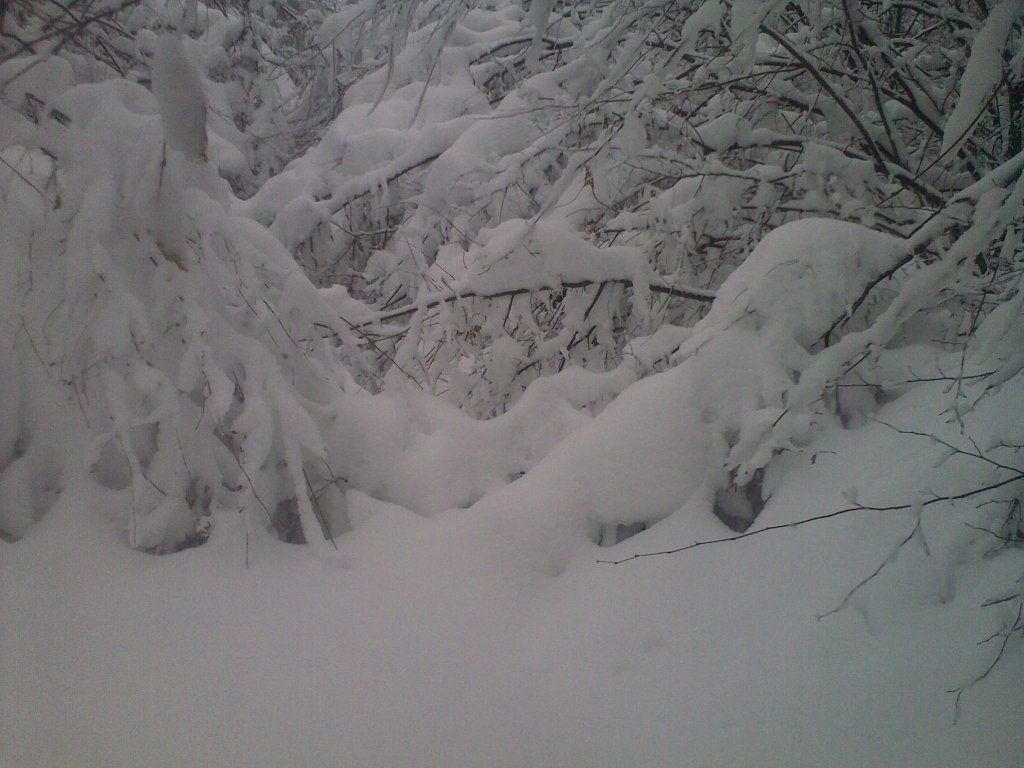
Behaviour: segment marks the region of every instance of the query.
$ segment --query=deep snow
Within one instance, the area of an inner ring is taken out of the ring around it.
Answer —
[[[350,491],[348,513],[356,529],[339,540],[344,562],[324,561],[255,529],[246,537],[239,517],[221,513],[207,545],[162,558],[131,551],[124,540],[125,496],[106,491],[64,499],[20,542],[0,544],[3,757],[10,766],[489,766],[1018,766],[1024,716],[1017,702],[1024,672],[1019,646],[964,697],[956,726],[951,689],[971,681],[992,659],[993,644],[975,645],[1013,618],[980,604],[1017,578],[1024,553],[1012,549],[987,560],[971,555],[986,543],[963,526],[969,504],[929,506],[923,522],[931,556],[913,541],[844,611],[818,621],[914,527],[911,514],[864,512],[679,554],[604,566],[594,560],[675,546],[728,532],[705,512],[685,509],[611,549],[576,543],[558,576],[548,575],[530,555],[551,546],[551,531],[539,530],[529,502],[541,489],[532,471],[493,501],[425,517]],[[850,505],[839,492],[856,486],[862,504],[903,502],[923,488],[966,488],[978,477],[966,458],[930,469],[942,447],[871,422],[856,430],[826,429],[808,452],[780,456],[766,483],[777,490],[757,526],[789,521]],[[876,415],[893,425],[919,420],[945,398],[942,384],[921,384]],[[999,427],[1021,398],[1019,381],[978,409],[979,435]]]
[[[341,105],[314,145],[276,173],[313,134],[289,134],[305,88],[282,73],[258,95],[223,77],[244,58],[242,17],[207,8],[180,39],[188,4],[164,3],[162,17],[141,6],[129,24],[139,70],[130,79],[89,73],[75,57],[17,55],[0,61],[0,253],[15,255],[0,285],[0,766],[386,766],[1019,766],[1024,742],[1024,644],[1018,630],[990,675],[1005,627],[1019,625],[1024,550],[998,546],[1021,476],[1024,400],[1018,222],[1024,201],[1023,158],[983,158],[981,180],[921,171],[942,204],[928,218],[886,190],[896,176],[853,151],[832,103],[803,112],[797,137],[788,107],[826,95],[797,72],[783,73],[756,30],[775,3],[731,2],[727,43],[690,82],[673,80],[674,55],[644,61],[641,16],[566,13],[549,26],[553,3],[501,4],[415,25],[416,3],[394,4],[392,42],[359,41],[355,21],[375,5],[366,0],[318,21],[317,42],[361,68],[363,48],[386,56],[343,88],[337,79],[307,106]],[[1022,2],[1006,0],[978,33],[952,115],[931,120],[920,161],[969,140],[978,111],[1006,74],[999,55]],[[711,513],[719,495],[750,480],[770,498],[750,537],[617,564],[605,563],[730,535]],[[738,102],[724,89],[679,124],[675,89],[768,63],[773,84]],[[723,26],[726,4],[707,3],[678,30],[681,50]],[[690,310],[654,309],[657,291],[698,300]],[[791,525],[857,504],[901,507]],[[946,445],[886,425],[936,434],[966,452],[950,458]],[[1011,480],[976,499],[934,502]],[[205,546],[167,553],[210,530]],[[778,148],[800,139],[796,166]],[[957,80],[941,66],[926,82]],[[865,285],[888,279],[859,304]]]

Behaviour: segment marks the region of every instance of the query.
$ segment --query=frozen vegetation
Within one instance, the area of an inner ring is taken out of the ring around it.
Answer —
[[[1020,766],[1024,748],[1024,178],[1024,0],[793,0],[284,0],[13,0],[0,6],[0,766],[416,766]]]

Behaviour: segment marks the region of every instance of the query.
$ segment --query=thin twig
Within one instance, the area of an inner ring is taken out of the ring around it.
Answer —
[[[354,325],[352,329],[365,327],[398,318],[425,309],[429,309],[466,299],[493,299],[509,297],[548,290],[552,291],[564,288],[576,289],[598,285],[617,284],[632,285],[633,281],[626,277],[606,280],[586,280],[563,282],[557,285],[532,288],[518,288],[488,293],[480,293],[471,290],[461,293],[435,297],[422,304],[409,306],[383,313],[372,319]],[[715,291],[693,288],[682,288],[652,284],[647,287],[651,292],[664,294],[683,299],[689,299],[707,303],[714,302]]]
[[[768,532],[795,528],[807,524],[837,517],[854,512],[865,511],[887,512],[913,509],[918,506],[923,508],[940,502],[960,500],[1002,487],[1024,479],[1024,472],[1006,479],[962,493],[944,496],[937,496],[920,504],[903,504],[884,506],[855,505],[831,512],[798,520],[790,523],[772,525],[732,536],[700,541],[687,545],[667,550],[639,553],[617,560],[597,560],[598,563],[616,565],[647,557],[676,554],[704,546],[737,541]]]

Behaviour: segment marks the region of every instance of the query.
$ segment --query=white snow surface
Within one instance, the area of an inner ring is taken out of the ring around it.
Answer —
[[[1018,574],[1024,552],[1010,550],[990,560],[970,555],[991,543],[962,524],[973,512],[969,503],[928,507],[922,518],[931,556],[913,542],[846,609],[821,621],[914,525],[913,514],[863,512],[715,546],[613,566],[594,560],[671,547],[727,533],[712,517],[688,508],[609,550],[566,527],[560,533],[538,513],[538,499],[574,496],[550,461],[470,510],[450,510],[427,518],[352,490],[346,498],[353,531],[338,540],[348,565],[327,564],[244,524],[235,513],[217,513],[208,545],[161,558],[132,551],[124,542],[125,493],[102,490],[65,498],[19,543],[0,543],[0,681],[5,765],[17,766],[453,766],[1018,766],[1022,711],[1013,705],[1024,679],[1024,657],[1011,653],[993,675],[965,693],[958,725],[948,689],[967,683],[987,667],[995,649],[976,645],[1013,617],[978,605]],[[828,427],[808,452],[787,454],[773,465],[768,482],[776,491],[757,525],[785,523],[848,505],[839,490],[858,486],[862,503],[905,502],[924,488],[947,492],[974,483],[976,467],[962,458],[931,469],[942,447],[872,422],[857,431]],[[944,399],[942,384],[918,384],[876,415],[890,424],[915,423]],[[972,426],[983,439],[1005,431],[1004,414],[1020,408],[1024,394],[1017,379],[972,413]],[[588,459],[629,490],[637,454],[618,454],[615,467],[602,465],[602,445],[619,426],[614,418],[597,418]],[[554,538],[573,550],[557,576],[545,569]]]

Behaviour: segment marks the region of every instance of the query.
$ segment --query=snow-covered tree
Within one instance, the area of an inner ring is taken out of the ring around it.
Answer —
[[[924,379],[949,379],[948,399],[913,429],[931,435],[949,418],[974,442],[970,411],[1008,386],[1012,405],[1021,380],[1024,63],[1020,3],[687,1],[222,3],[95,2],[4,5],[0,71],[0,241],[5,257],[1,310],[0,529],[20,537],[60,494],[96,486],[131,503],[126,527],[132,547],[166,552],[203,541],[213,515],[227,512],[328,553],[330,539],[347,528],[346,487],[425,511],[496,502],[512,479],[537,490],[528,526],[551,533],[545,568],[557,570],[573,535],[609,544],[682,508],[700,508],[740,531],[752,523],[767,496],[773,459],[813,444],[817,426],[836,418],[853,427]],[[990,504],[968,522],[1011,542],[1020,531],[1019,424],[953,455],[985,461],[991,473],[948,494]],[[609,471],[623,451],[641,457],[627,481]]]
[[[257,63],[256,55],[291,32],[227,6],[222,10],[196,3],[12,4],[4,17],[3,95],[3,309],[2,529],[17,537],[62,494],[93,484],[132,497],[127,539],[133,547],[163,552],[204,540],[212,510],[236,510],[292,539],[322,542],[331,529],[319,500],[336,492],[321,428],[322,412],[352,380],[343,363],[346,347],[332,342],[349,334],[283,246],[258,223],[231,214],[232,186],[244,189],[273,167],[277,153],[295,146],[310,114],[297,121],[284,105],[296,98],[312,110],[315,84],[295,85],[281,62]],[[262,145],[276,125],[286,133],[268,157]],[[269,17],[288,9],[266,6]]]

